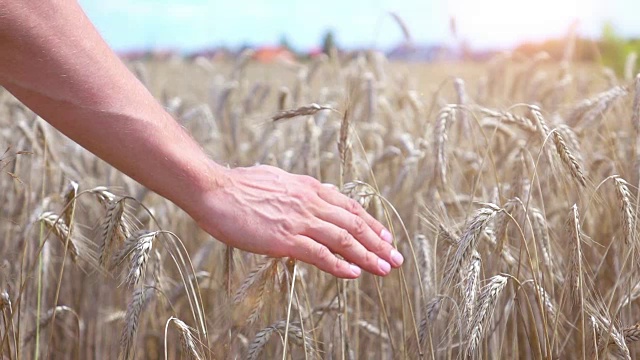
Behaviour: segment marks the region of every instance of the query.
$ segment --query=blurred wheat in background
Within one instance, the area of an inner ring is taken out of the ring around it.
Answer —
[[[214,159],[232,166],[273,165],[335,185],[393,230],[396,245],[409,261],[385,279],[367,275],[356,281],[339,280],[295,260],[266,258],[229,248],[204,233],[183,212],[72,143],[1,89],[0,100],[2,185],[0,260],[0,358],[14,360],[39,356],[54,359],[239,359],[420,359],[577,359],[634,358],[639,354],[640,288],[638,225],[640,79],[631,67],[624,78],[592,64],[551,61],[545,53],[530,57],[505,52],[484,64],[390,64],[382,54],[371,51],[349,56],[319,56],[305,63],[252,63],[249,52],[229,61],[174,59],[128,63],[138,76]]]

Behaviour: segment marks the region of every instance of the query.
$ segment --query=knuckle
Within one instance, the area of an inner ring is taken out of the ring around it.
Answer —
[[[344,267],[344,261],[338,258],[339,257],[334,257],[333,269],[336,274],[341,273]]]
[[[298,211],[302,209],[306,203],[310,202],[310,195],[306,193],[301,191],[297,193],[296,193],[295,197],[297,200],[294,205],[296,209]]]
[[[363,262],[363,263],[367,264],[370,268],[375,269],[378,267],[378,261],[379,257],[375,254],[369,251],[366,251],[364,255]]]
[[[285,219],[279,223],[280,227],[279,231],[281,236],[289,236],[294,235],[297,233],[295,224],[289,219]]]
[[[338,236],[338,245],[341,250],[347,249],[354,245],[353,244],[354,239],[353,238],[351,234],[346,230],[345,229],[341,229]]]
[[[319,245],[321,246],[318,246],[315,252],[315,257],[320,261],[326,261],[332,257],[333,256],[329,249],[325,246],[323,245]]]
[[[353,231],[355,236],[359,237],[365,234],[368,227],[366,223],[361,217],[355,216],[353,222]]]
[[[391,252],[391,246],[387,243],[381,240],[378,240],[371,246],[370,251],[371,251],[377,254],[387,254]]]
[[[305,175],[301,175],[299,178],[302,184],[303,183],[304,184],[315,188],[316,186],[320,184],[316,179],[310,176]]]
[[[352,213],[356,214],[360,212],[361,207],[359,203],[355,200],[353,199],[349,199],[346,204],[346,210]]]

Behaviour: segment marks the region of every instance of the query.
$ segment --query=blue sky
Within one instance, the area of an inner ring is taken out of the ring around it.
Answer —
[[[611,21],[620,33],[630,36],[640,36],[640,0],[427,0],[324,0],[320,1],[264,0],[79,0],[80,4],[110,45],[118,51],[138,49],[169,48],[187,51],[219,45],[234,47],[244,44],[276,44],[284,34],[292,45],[301,49],[309,49],[317,45],[327,29],[333,30],[340,45],[348,47],[374,46],[386,49],[402,40],[402,33],[387,12],[393,11],[400,15],[410,30],[412,37],[418,42],[450,42],[449,17],[455,16],[459,35],[476,48],[509,46],[524,40],[539,40],[551,36],[561,36],[575,19],[579,19],[579,33],[589,36],[597,36],[605,21]]]

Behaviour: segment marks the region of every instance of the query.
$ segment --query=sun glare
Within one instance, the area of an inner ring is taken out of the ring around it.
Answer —
[[[527,0],[486,0],[482,1],[472,0],[448,0],[448,10],[450,15],[455,18],[457,30],[460,36],[471,40],[475,43],[481,44],[496,43],[504,45],[509,45],[524,41],[537,41],[552,37],[557,37],[565,34],[573,22],[578,20],[578,26],[581,21],[594,17],[596,0],[538,0],[534,2]]]

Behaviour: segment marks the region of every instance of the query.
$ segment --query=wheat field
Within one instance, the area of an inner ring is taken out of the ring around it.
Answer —
[[[226,62],[178,59],[129,63],[132,70],[214,159],[230,166],[274,165],[291,172],[310,175],[340,188],[393,231],[395,244],[408,261],[384,279],[367,274],[356,280],[339,280],[295,259],[271,259],[230,248],[201,231],[185,213],[71,142],[0,88],[2,221],[0,228],[0,359],[580,359],[637,358],[640,335],[640,246],[637,228],[640,146],[640,79],[629,65],[622,76],[598,65],[551,61],[543,53],[531,58],[506,52],[485,63],[393,64],[374,51],[346,57],[321,57],[298,64],[256,64],[245,54]]]

